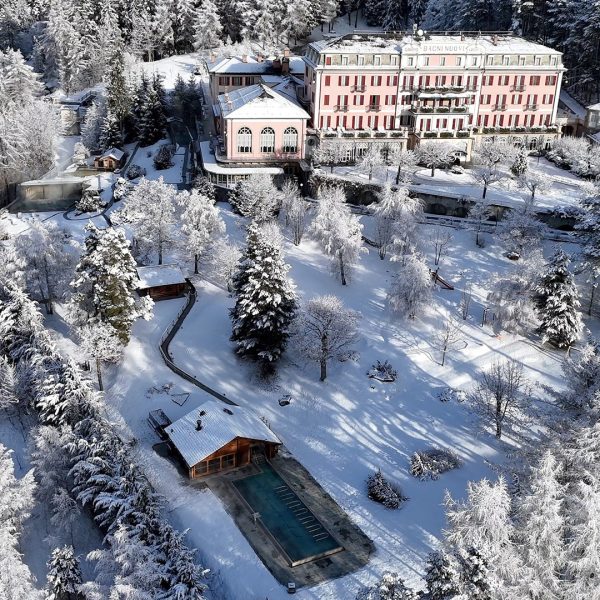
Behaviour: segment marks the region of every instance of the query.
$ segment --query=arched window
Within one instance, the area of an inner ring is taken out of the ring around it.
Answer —
[[[275,133],[273,129],[269,127],[265,127],[261,132],[260,139],[260,151],[264,153],[271,153],[275,151]]]
[[[238,130],[237,135],[237,151],[240,153],[250,153],[252,150],[252,133],[250,129],[246,127],[243,127]]]
[[[296,129],[292,127],[289,127],[285,129],[283,136],[283,153],[296,153],[298,149],[298,133]]]

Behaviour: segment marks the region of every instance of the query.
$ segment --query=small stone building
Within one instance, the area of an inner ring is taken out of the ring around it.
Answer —
[[[254,456],[261,455],[271,458],[277,453],[281,441],[253,411],[233,405],[229,406],[219,401],[209,400],[178,420],[166,427],[165,432],[172,446],[185,463],[190,478],[194,479],[249,464]]]
[[[117,148],[111,148],[100,156],[94,159],[94,166],[98,169],[108,171],[114,171],[120,168],[124,165],[126,156],[124,152]]]
[[[184,274],[178,266],[173,264],[166,264],[164,265],[155,265],[138,267],[137,272],[139,280],[138,289],[138,294],[141,296],[149,295],[153,300],[159,300],[176,298],[183,295],[187,284]]]

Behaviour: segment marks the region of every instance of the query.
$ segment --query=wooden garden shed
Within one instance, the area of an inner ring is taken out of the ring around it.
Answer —
[[[138,294],[141,296],[149,295],[153,300],[158,300],[176,298],[183,295],[187,284],[184,274],[178,266],[173,264],[166,264],[164,265],[155,265],[138,267],[137,272],[139,280],[138,289]]]
[[[117,148],[112,148],[94,159],[94,166],[98,169],[106,171],[114,171],[120,168],[124,165],[126,156],[124,152]]]
[[[233,405],[229,406],[219,401],[209,400],[167,427],[165,431],[172,446],[180,456],[188,469],[188,474],[191,479],[198,478],[249,464],[255,455],[263,454],[268,458],[273,458],[282,442],[253,411]]]

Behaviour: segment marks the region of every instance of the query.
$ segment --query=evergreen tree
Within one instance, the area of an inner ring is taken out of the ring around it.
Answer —
[[[81,135],[82,143],[92,152],[101,150],[101,138],[104,121],[106,117],[106,104],[103,97],[100,96],[95,99],[87,110],[81,128]]]
[[[113,51],[109,60],[110,68],[107,79],[106,90],[106,95],[107,111],[117,120],[121,133],[121,137],[123,134],[124,122],[131,109],[132,102],[129,87],[125,78],[124,69],[124,62],[122,48],[118,45]]]
[[[575,284],[573,274],[568,270],[570,259],[562,250],[558,250],[552,258],[536,290],[536,297],[541,323],[538,329],[544,342],[548,341],[559,348],[567,348],[579,339],[583,327],[579,310],[580,305],[578,291]]]
[[[25,61],[23,56],[20,51],[8,49],[5,53],[0,50],[0,108],[5,110],[11,105],[20,105],[24,103],[28,103],[41,94],[42,90],[42,86],[38,80],[38,76],[33,70]]]
[[[76,319],[81,324],[99,322],[110,323],[124,344],[128,342],[133,323],[139,316],[146,317],[151,303],[136,301],[137,278],[136,265],[123,230],[115,228],[101,230],[91,223],[86,227],[87,235],[84,250],[76,270],[76,276],[72,284],[74,291],[72,302]]]
[[[287,278],[288,266],[284,263],[279,245],[257,223],[252,223],[248,228],[246,249],[234,280],[234,294],[237,302],[231,312],[233,331],[231,338],[236,344],[236,351],[238,355],[259,361],[264,372],[271,371],[275,362],[279,360],[285,348],[290,328],[296,309],[296,300],[293,288]]]
[[[274,37],[275,25],[275,21],[271,3],[267,0],[250,0],[248,7],[243,17],[245,25],[241,32],[243,36],[261,43],[264,47],[266,43]]]
[[[527,172],[528,168],[528,160],[527,162],[528,152],[526,145],[521,145],[518,152],[516,157],[511,167],[511,171],[513,175],[519,177],[523,175]]]
[[[55,548],[48,563],[48,572],[47,576],[49,592],[46,600],[77,600],[81,597],[79,593],[79,587],[82,582],[82,575],[78,560],[74,553],[73,546],[65,546],[61,548]]]
[[[582,252],[584,260],[583,266],[587,277],[587,282],[590,286],[590,292],[587,312],[591,316],[594,303],[598,282],[600,279],[600,186],[596,185],[591,193],[587,194],[580,202],[581,211],[579,213],[576,229],[579,230],[584,238],[584,242]]]
[[[382,26],[386,30],[396,31],[403,30],[407,23],[406,0],[385,0]]]
[[[150,86],[141,107],[139,120],[137,126],[140,144],[143,146],[148,146],[153,144],[164,137],[166,125],[166,117],[163,105],[160,100],[159,95],[154,86]]]
[[[423,21],[428,5],[428,0],[409,0],[409,17],[413,24],[420,26]],[[435,3],[435,0],[432,0],[432,3]]]
[[[458,585],[458,575],[455,568],[450,559],[444,552],[434,552],[429,554],[426,566],[426,573],[425,578],[429,600],[451,600],[457,596],[459,592]]]
[[[460,582],[461,591],[465,598],[472,600],[492,600],[492,594],[488,574],[488,565],[485,559],[475,548],[471,547],[459,556],[460,565],[461,567]]]
[[[103,120],[100,131],[99,144],[102,149],[106,150],[114,147],[119,148],[123,146],[124,141],[121,123],[117,115],[111,109],[107,109],[106,115]]]
[[[197,8],[195,0],[174,0],[172,25],[175,51],[179,53],[185,53],[192,50],[195,34],[194,24],[197,12],[203,7]]]
[[[417,600],[418,596],[413,590],[406,586],[402,578],[396,573],[386,572],[378,582],[373,586],[361,592],[357,596],[357,600]]]
[[[203,0],[201,6],[196,10],[194,21],[192,42],[193,46],[196,51],[208,50],[217,47],[221,45],[221,37],[223,29],[216,4],[211,0]]]
[[[363,12],[364,18],[369,26],[382,26],[384,16],[386,13],[386,0],[366,0],[364,5]]]

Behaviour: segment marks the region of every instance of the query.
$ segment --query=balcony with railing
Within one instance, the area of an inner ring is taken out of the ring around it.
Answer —
[[[514,84],[516,85],[512,85],[510,89],[514,92],[523,92],[526,88],[524,84]]]
[[[538,104],[534,103],[530,103],[532,104],[527,104],[524,106],[524,110],[529,111],[537,111],[539,107]]]
[[[432,105],[412,104],[409,110],[414,114],[437,114],[460,113],[465,113],[469,112],[469,105],[442,105],[436,104]]]
[[[336,129],[329,128],[320,130],[308,131],[309,134],[314,133],[321,139],[340,139],[345,140],[378,139],[392,139],[407,138],[409,130],[406,126],[398,129],[389,130],[377,129],[367,129],[355,130],[340,127]]]
[[[366,88],[366,85],[364,84],[359,84],[361,85],[356,85],[352,86],[351,91],[354,92],[365,92]]]
[[[506,108],[506,104],[494,104],[492,110],[495,111],[505,111],[507,107]]]
[[[341,105],[336,105],[334,106],[334,110],[338,112],[347,112],[348,110],[348,105],[346,104],[339,104]]]
[[[379,112],[381,109],[381,105],[379,104],[371,104],[367,105],[367,111],[370,112]]]

